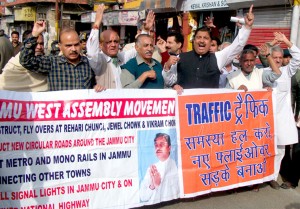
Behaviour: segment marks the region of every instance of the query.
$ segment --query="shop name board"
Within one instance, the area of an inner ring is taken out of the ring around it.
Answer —
[[[6,16],[1,18],[3,19],[6,23],[14,23],[14,16]]]
[[[15,9],[14,12],[15,17],[15,21],[35,21],[36,17],[36,11],[34,7],[24,7],[20,9]]]
[[[87,23],[92,22],[91,17],[91,13],[84,13],[86,14],[82,14],[81,17],[81,22],[83,23]]]
[[[103,25],[107,26],[120,25],[129,25],[133,26],[137,25],[137,24],[139,17],[139,12],[137,11],[119,11],[115,12],[112,12],[104,13],[103,18]]]
[[[186,2],[183,6],[183,10],[185,11],[200,10],[204,10],[218,8],[227,8],[228,6],[226,0],[196,0],[191,1],[186,1]]]
[[[86,13],[81,15],[81,22],[84,23],[93,23],[95,21],[96,13],[94,12],[89,12],[91,13]]]

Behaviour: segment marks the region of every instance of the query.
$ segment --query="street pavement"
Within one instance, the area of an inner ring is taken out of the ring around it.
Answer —
[[[169,202],[165,203],[161,203],[153,206],[142,207],[140,208],[147,209],[202,209],[300,209],[300,188],[298,187],[295,189],[284,189],[274,190],[266,183],[260,185],[260,188],[258,192],[255,192],[248,187],[238,188],[236,190],[217,192],[193,198],[176,200]],[[281,184],[282,182],[281,180],[277,181]]]

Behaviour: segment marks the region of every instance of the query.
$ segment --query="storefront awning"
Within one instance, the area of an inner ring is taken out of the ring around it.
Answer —
[[[251,0],[225,0],[227,1],[227,5],[232,9],[236,9],[249,8],[251,5],[252,3],[254,6],[254,10],[255,12],[255,8],[260,7],[267,6],[284,5],[286,4],[286,0]]]
[[[177,8],[177,0],[143,0],[140,5],[139,11],[150,9],[157,13],[160,12],[167,12],[178,11]]]

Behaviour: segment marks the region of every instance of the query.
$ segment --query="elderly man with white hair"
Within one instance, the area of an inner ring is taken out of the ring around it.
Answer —
[[[274,33],[276,41],[280,43],[282,42],[286,44],[292,57],[289,64],[283,67],[283,50],[278,46],[271,48],[270,56],[274,59],[275,63],[280,70],[282,74],[272,85],[276,95],[276,104],[277,108],[276,113],[276,119],[277,133],[276,137],[277,143],[277,153],[275,157],[275,179],[270,183],[272,188],[279,189],[279,185],[276,181],[278,176],[281,162],[285,152],[285,145],[289,145],[294,144],[298,142],[298,135],[292,110],[291,99],[291,78],[297,71],[300,66],[300,50],[294,44],[289,41],[283,33],[278,32]]]

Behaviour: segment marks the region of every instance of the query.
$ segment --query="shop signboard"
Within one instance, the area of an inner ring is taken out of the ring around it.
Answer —
[[[36,8],[32,7],[23,7],[20,9],[15,9],[14,12],[15,17],[15,21],[35,21],[36,19]]]
[[[107,26],[118,25],[119,25],[119,12],[107,12],[109,13],[104,13],[103,18],[103,25]]]
[[[91,20],[92,16],[92,13],[85,13],[81,15],[81,23],[88,23],[92,22],[92,18]]]
[[[120,11],[119,14],[119,21],[120,25],[137,25],[137,24],[139,17],[139,12],[137,11]]]
[[[186,0],[182,5],[182,11],[192,11],[203,10],[207,10],[219,8],[228,8],[228,6],[226,0]]]

